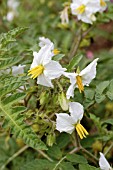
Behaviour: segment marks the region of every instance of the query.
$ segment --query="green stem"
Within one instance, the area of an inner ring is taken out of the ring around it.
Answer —
[[[57,168],[64,159],[66,159],[66,156],[63,157],[63,158],[59,160],[59,161],[55,166],[53,170],[56,170]]]
[[[40,154],[51,162],[53,162],[53,161],[47,154],[40,150],[37,150]]]
[[[2,164],[1,170],[2,170],[14,159],[23,152],[30,147],[26,145],[27,146],[25,146],[18,151],[7,160],[4,164],[3,166]]]
[[[107,150],[104,155],[108,155],[107,154],[113,147],[113,143],[112,143]]]
[[[76,54],[82,39],[81,27],[78,34],[78,38],[75,38],[74,43],[73,41],[72,47],[69,54],[69,59],[72,59]]]
[[[96,157],[91,153],[81,146],[81,150],[85,153],[91,157],[96,161],[98,161],[98,158]]]

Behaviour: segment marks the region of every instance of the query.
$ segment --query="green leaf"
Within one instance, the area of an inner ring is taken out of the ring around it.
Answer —
[[[81,163],[86,164],[87,162],[87,161],[83,156],[76,154],[67,154],[67,156],[66,157],[68,161],[76,163]]]
[[[17,36],[23,32],[27,29],[29,29],[25,27],[23,28],[18,28],[20,27],[16,28],[12,30],[10,30],[10,31],[6,33],[2,33],[0,36],[0,48],[3,48],[4,47],[11,42],[17,41],[15,39],[16,35]]]
[[[109,99],[112,100],[113,100],[113,80],[111,80],[109,85],[108,90],[106,94]]]
[[[57,54],[59,55],[55,55],[53,58],[53,60],[58,61],[62,59],[65,55],[63,54]]]
[[[81,54],[77,54],[79,55],[74,56],[67,67],[67,71],[70,71],[75,68],[76,64],[77,66],[78,64],[83,57],[83,55]]]
[[[91,166],[87,164],[80,164],[79,166],[79,170],[100,170],[100,169],[93,166]]]
[[[21,166],[20,170],[52,170],[54,167],[56,163],[57,162],[51,162],[47,160],[43,159],[36,159],[38,160],[34,160],[26,164],[22,167]]]
[[[47,154],[52,158],[59,159],[62,157],[62,153],[60,149],[57,145],[53,145],[53,146],[48,148]]]
[[[1,97],[9,93],[12,92],[18,88],[23,85],[23,82],[15,82],[17,83],[13,83],[4,87],[5,88],[0,88],[0,90],[1,96],[0,97]]]
[[[104,124],[104,123],[113,125],[113,119],[110,119],[102,121],[102,124]]]
[[[13,57],[9,58],[6,60],[1,61],[0,64],[0,70],[6,69],[16,64],[24,58],[20,57],[16,56],[18,57]]]
[[[101,94],[104,92],[104,91],[108,86],[110,82],[108,81],[104,81],[102,82],[96,86],[96,91],[95,89],[96,93]]]
[[[92,105],[92,103],[93,105],[95,101],[94,100],[95,93],[94,89],[86,89],[84,92],[85,96],[84,105],[85,109]]]
[[[105,81],[101,82],[98,86],[97,84],[96,88],[95,92],[96,90],[95,99],[97,103],[101,103],[104,99],[105,101],[106,96],[104,95],[106,95],[106,91],[105,91],[109,84],[109,81]]]
[[[43,149],[43,150],[47,149],[45,145],[38,137],[33,131],[30,127],[25,124],[23,115],[18,113],[20,113],[20,110],[17,110],[17,113],[16,110],[16,106],[15,109],[15,113],[12,107],[11,109],[11,106],[7,108],[7,107],[3,105],[3,102],[0,102],[0,109],[2,113],[3,114],[4,114],[6,120],[5,127],[6,125],[11,128],[11,133],[15,135],[18,138],[22,138],[25,143],[29,146],[36,149]],[[18,109],[18,106],[17,108]]]
[[[16,93],[12,95],[3,100],[3,102],[2,102],[4,106],[7,105],[7,106],[15,103],[20,100],[24,98],[26,94],[24,93]]]
[[[65,170],[76,170],[70,162],[62,162],[59,167],[60,169]]]
[[[61,133],[60,136],[59,135],[56,141],[59,148],[63,148],[64,147],[70,142],[70,138],[69,134],[65,133]]]

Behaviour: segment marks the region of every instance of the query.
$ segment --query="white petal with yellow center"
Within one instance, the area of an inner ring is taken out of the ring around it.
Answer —
[[[90,82],[95,78],[96,74],[96,69],[98,58],[96,59],[92,62],[84,69],[79,73],[71,73],[65,72],[64,75],[65,76],[70,79],[70,82],[71,84],[68,89],[66,95],[68,100],[69,99],[71,98],[69,97],[74,97],[74,91],[76,87],[80,89],[79,90],[80,92],[84,91],[84,86],[89,86]]]
[[[31,78],[35,79],[36,78],[43,73],[44,70],[44,66],[40,65],[37,66],[33,68],[28,71],[28,75],[31,75]]]
[[[76,10],[78,14],[83,14],[85,11],[86,6],[85,5],[81,5],[76,9],[74,10]]]
[[[88,133],[84,127],[80,124],[80,120],[82,119],[83,115],[83,107],[80,103],[76,102],[70,102],[69,105],[69,110],[71,114],[72,115],[65,114],[67,113],[60,113],[55,115],[57,116],[56,123],[56,129],[61,132],[66,132],[70,134],[76,129],[77,132],[80,138],[82,139],[88,135]]]
[[[49,87],[53,87],[53,83],[52,85],[51,80],[59,77],[63,74],[66,69],[61,66],[58,62],[54,61],[51,60],[53,55],[51,50],[51,46],[44,46],[39,50],[38,54],[37,52],[33,52],[34,58],[32,63],[31,66],[30,70],[28,71],[28,75],[31,75],[31,78],[35,79],[36,77],[37,79],[37,84],[43,85]]]
[[[71,10],[72,14],[77,16],[78,20],[82,20],[83,22],[92,24],[92,20],[93,21],[91,16],[95,14],[95,13],[100,11],[100,4],[99,0],[80,0],[78,1],[76,0],[72,2],[70,8],[71,6]]]

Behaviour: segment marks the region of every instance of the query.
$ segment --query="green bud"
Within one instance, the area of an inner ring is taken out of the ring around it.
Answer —
[[[38,124],[33,124],[32,127],[34,131],[34,132],[38,132],[40,129]]]
[[[63,5],[64,7],[69,6],[69,8],[71,3],[69,2],[64,2]]]
[[[58,100],[60,105],[62,109],[62,110],[67,111],[69,106],[69,102],[66,98],[65,94],[64,94],[62,91],[60,95],[59,93]]]
[[[42,105],[46,103],[47,103],[48,99],[48,94],[46,92],[42,92],[40,96],[40,104]]]
[[[54,142],[55,144],[55,138],[56,140],[55,134],[49,134],[47,137],[47,145],[49,146],[53,146]]]

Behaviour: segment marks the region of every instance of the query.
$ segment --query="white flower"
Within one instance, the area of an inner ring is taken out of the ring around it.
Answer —
[[[17,66],[12,66],[12,74],[13,76],[20,75],[24,73],[24,69],[26,65],[22,65],[20,64]]]
[[[89,134],[88,133],[84,127],[80,124],[80,121],[83,117],[84,110],[82,105],[80,103],[76,102],[70,102],[69,105],[69,109],[70,115],[69,115],[66,113],[60,113],[55,115],[57,116],[56,123],[56,129],[61,132],[66,132],[70,134],[76,129],[77,132],[81,139],[83,139],[83,137],[87,137],[85,136]]]
[[[7,69],[6,72],[6,73],[10,74],[8,73],[12,72],[12,75],[15,76],[20,75],[24,73],[24,69],[26,65],[22,65],[20,64],[17,66],[12,66],[11,69]]]
[[[70,97],[74,97],[74,90],[76,87],[79,88],[80,94],[83,90],[84,92],[84,86],[89,86],[89,85],[93,78],[94,79],[96,75],[96,67],[98,59],[98,58],[96,59],[92,62],[84,69],[80,72],[73,73],[69,73],[65,72],[64,75],[69,78],[70,78],[70,82],[71,84],[68,89],[66,95],[68,100]]]
[[[59,50],[54,48],[54,45],[52,41],[51,43],[51,40],[47,38],[43,37],[39,37],[39,42],[40,40],[39,45],[41,47],[42,47],[46,46],[51,47],[52,54],[55,55],[59,54],[61,52]]]
[[[8,0],[7,3],[7,5],[10,9],[15,10],[16,10],[19,5],[19,2],[16,0]]]
[[[92,17],[92,13],[93,15],[100,10],[100,5],[99,0],[73,0],[73,2],[71,4],[71,10],[73,15],[77,15],[78,19],[78,20],[82,20],[83,22],[92,24],[92,20],[93,22],[91,15]]]
[[[112,170],[112,169],[109,164],[104,155],[102,155],[104,154],[100,152],[100,154],[99,165],[101,170]]]
[[[69,23],[68,12],[69,7],[67,6],[66,6],[63,11],[60,12],[61,23],[64,24],[68,24]]]
[[[106,11],[107,5],[105,1],[107,0],[100,0],[100,12],[103,12],[105,9]]]
[[[7,13],[6,19],[10,22],[14,19],[15,15],[14,11],[11,11]]]
[[[51,40],[47,38],[43,37],[39,37],[39,42],[40,40],[39,45],[40,47],[44,47],[45,45],[50,46],[51,46],[52,51],[54,49],[54,45],[52,41],[51,43]]]
[[[53,83],[52,85],[51,80],[59,77],[63,74],[66,69],[61,66],[58,62],[51,60],[53,55],[51,51],[51,46],[44,46],[39,50],[38,54],[37,52],[33,52],[34,58],[32,63],[31,66],[30,70],[28,71],[28,75],[31,75],[31,78],[35,79],[36,77],[37,79],[37,84],[38,84],[49,87],[53,87]]]

